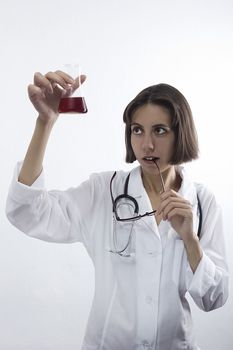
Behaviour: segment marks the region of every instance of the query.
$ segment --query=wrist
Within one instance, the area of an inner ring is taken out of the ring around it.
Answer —
[[[189,263],[193,272],[195,272],[196,269],[201,259],[203,254],[202,249],[200,245],[198,237],[193,233],[189,238],[184,241],[184,244],[186,251]]]
[[[192,234],[188,234],[184,239],[183,237],[183,240],[185,247],[192,247],[192,246],[197,244],[197,241],[199,244],[199,240],[196,234],[194,233],[190,233]]]
[[[36,125],[39,127],[47,130],[51,130],[55,123],[57,119],[58,118],[47,118],[39,114],[36,121]]]

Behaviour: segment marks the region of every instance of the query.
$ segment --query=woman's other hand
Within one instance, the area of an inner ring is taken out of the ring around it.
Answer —
[[[180,236],[183,241],[188,241],[194,237],[193,226],[193,216],[192,207],[189,201],[180,196],[178,193],[173,190],[169,189],[162,193],[161,197],[161,201],[158,210],[158,214],[162,215],[163,220],[168,220],[173,228]]]
[[[62,71],[58,70],[54,72],[49,72],[44,75],[38,72],[34,74],[34,84],[30,84],[28,87],[28,93],[30,100],[39,114],[39,118],[46,122],[55,122],[59,114],[58,110],[60,101],[61,98],[71,96],[75,90],[79,87],[79,78],[74,79],[66,73]],[[80,79],[82,84],[85,81],[86,77],[85,75],[81,75]]]

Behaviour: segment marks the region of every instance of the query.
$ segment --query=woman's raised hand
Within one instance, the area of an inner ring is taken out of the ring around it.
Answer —
[[[30,84],[28,87],[28,93],[30,100],[39,114],[39,118],[46,122],[55,122],[59,114],[58,110],[61,97],[67,97],[73,94],[73,93],[79,86],[79,78],[74,79],[66,73],[62,71],[58,70],[54,72],[49,72],[44,75],[38,72],[34,74],[34,84]],[[85,81],[86,77],[85,75],[81,75],[80,79],[82,84]]]

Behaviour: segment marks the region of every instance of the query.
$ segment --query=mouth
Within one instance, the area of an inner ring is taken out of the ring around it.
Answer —
[[[165,192],[165,186],[164,182],[160,169],[159,164],[158,166],[157,162],[160,158],[158,157],[146,156],[142,158],[145,163],[146,161],[149,165],[149,163],[154,165],[152,166],[156,166],[157,170],[158,170],[162,186],[163,192]]]
[[[154,163],[160,159],[159,157],[146,156],[142,158],[144,160],[149,162],[153,162]]]

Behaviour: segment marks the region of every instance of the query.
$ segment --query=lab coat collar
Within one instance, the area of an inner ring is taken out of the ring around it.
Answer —
[[[189,177],[184,166],[178,165],[175,166],[176,171],[181,175],[182,181],[181,186],[178,192],[181,196],[188,200],[191,204],[191,205],[195,205],[197,202],[197,195],[196,188],[194,183]],[[135,168],[130,172],[130,178],[128,188],[128,194],[136,198],[141,198],[145,193],[145,189],[142,181],[141,170],[141,166],[139,166]]]
[[[139,214],[143,214],[147,212],[151,212],[153,210],[150,201],[149,196],[148,196],[143,184],[142,179],[141,172],[141,168],[142,167],[138,166],[131,171],[128,188],[128,194],[136,199],[138,203],[139,207]],[[160,241],[160,236],[156,222],[153,216],[146,216],[142,218],[136,223],[139,225],[146,225],[154,234],[155,232],[155,237],[157,237]]]
[[[192,206],[195,206],[197,203],[197,192],[195,184],[190,177],[187,172],[184,166],[179,165],[175,167],[176,171],[179,173],[182,179],[181,187],[180,188],[178,192],[181,196],[188,200]]]
[[[151,205],[150,200],[147,194],[142,181],[141,170],[141,166],[138,166],[131,171],[130,176],[128,188],[128,194],[133,197],[138,201],[139,207],[139,213],[142,214],[153,210]],[[176,165],[176,170],[180,175],[182,179],[182,183],[180,188],[178,192],[181,196],[188,200],[192,206],[195,214],[197,206],[197,194],[195,185],[193,181],[189,177],[184,167],[180,165]],[[160,237],[157,224],[153,216],[145,217],[139,220],[148,226],[153,232],[157,233],[157,236]],[[196,215],[194,215],[194,226],[196,226]]]

